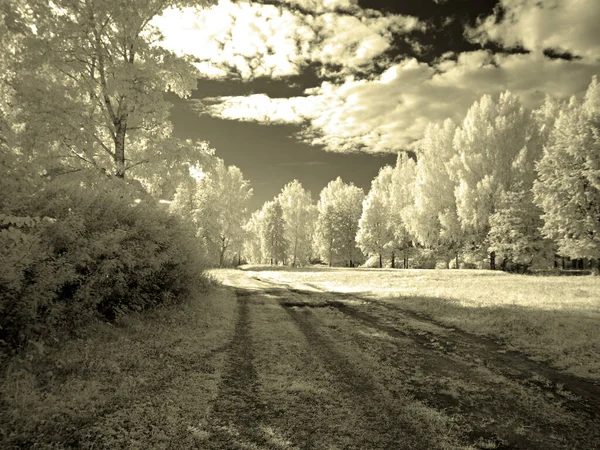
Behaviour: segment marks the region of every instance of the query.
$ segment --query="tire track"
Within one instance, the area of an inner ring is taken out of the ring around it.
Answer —
[[[589,381],[564,373],[559,372],[541,363],[529,359],[523,354],[517,351],[507,350],[505,346],[489,338],[479,336],[454,328],[421,314],[390,304],[351,294],[318,293],[322,301],[314,303],[314,292],[291,288],[290,292],[309,299],[308,302],[296,301],[289,304],[293,306],[316,307],[329,307],[334,308],[370,327],[386,333],[394,337],[404,336],[429,349],[444,355],[455,355],[463,359],[480,360],[486,367],[512,380],[535,386],[539,389],[560,396],[572,410],[583,413],[593,420],[600,421],[600,386]],[[418,333],[401,330],[394,326],[383,324],[376,317],[378,311],[363,312],[360,308],[348,304],[343,300],[349,300],[365,303],[373,309],[383,309],[422,323],[432,324],[445,330],[446,334],[442,336],[423,330]],[[567,390],[578,398],[569,398],[562,393]],[[541,375],[545,380],[534,381]],[[281,305],[286,307],[286,301]]]
[[[541,401],[571,410],[581,418],[580,422],[565,426],[544,421],[537,417],[535,409],[530,406],[513,404],[510,410],[506,410],[506,403],[511,394],[487,383],[489,401],[479,406],[476,400],[450,397],[425,385],[414,394],[417,399],[468,419],[472,428],[468,434],[473,442],[481,439],[495,441],[496,449],[514,449],[589,448],[590,442],[600,442],[600,432],[597,419],[600,409],[595,408],[600,397],[595,394],[597,386],[567,375],[559,374],[532,361],[517,352],[496,353],[503,347],[492,341],[442,326],[447,333],[441,336],[425,331],[403,330],[392,324],[382,323],[381,312],[389,320],[391,311],[423,322],[434,323],[414,314],[404,315],[402,310],[385,306],[356,296],[313,292],[294,289],[279,289],[280,305],[285,308],[314,347],[326,350],[320,357],[327,361],[325,354],[333,351],[326,343],[320,342],[314,330],[318,325],[316,317],[307,322],[307,317],[313,317],[312,311],[326,313],[327,309],[336,310],[367,327],[376,330],[399,340],[411,339],[417,347],[425,348],[427,352],[419,351],[424,361],[427,375],[445,377],[449,369],[456,376],[469,381],[477,368],[483,366],[527,388],[551,394],[552,398],[543,398]],[[537,374],[541,374],[550,380],[562,380],[565,389],[580,394],[581,400],[561,393],[560,385],[539,385],[531,380]],[[523,422],[535,425],[526,434],[516,433],[503,425],[503,417],[511,422],[514,417],[522,418]],[[382,362],[391,366],[408,376],[406,361],[382,355]],[[332,371],[351,381],[349,387],[355,386],[356,376],[346,374],[333,364]],[[372,384],[366,387],[367,397],[376,396],[377,388]],[[363,300],[364,306],[349,305],[345,300]],[[340,359],[338,354],[331,361]],[[570,444],[562,442],[564,437]],[[306,316],[302,316],[299,311],[305,312]]]
[[[310,309],[299,310],[289,306],[285,310],[293,322],[304,336],[309,346],[329,373],[333,375],[340,388],[338,393],[349,397],[355,406],[359,421],[364,429],[370,431],[363,434],[360,441],[354,443],[352,448],[394,449],[452,448],[438,436],[431,436],[424,427],[419,428],[408,416],[408,405],[394,399],[386,389],[373,380],[371,376],[334,348],[334,343],[317,331],[322,325]]]
[[[258,424],[262,422],[264,414],[264,406],[260,400],[257,374],[253,363],[254,355],[254,349],[250,333],[251,326],[249,312],[249,292],[236,289],[238,309],[238,316],[225,365],[221,383],[218,395],[213,404],[208,426],[209,437],[208,442],[211,449],[246,449],[250,445],[259,445],[263,448],[268,448],[266,440],[258,431]]]

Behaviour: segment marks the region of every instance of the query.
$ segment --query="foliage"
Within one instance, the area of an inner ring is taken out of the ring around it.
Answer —
[[[383,256],[388,254],[391,246],[392,248],[394,237],[394,229],[390,210],[391,200],[392,175],[393,171],[392,167],[386,166],[380,170],[379,174],[373,181],[369,193],[363,202],[363,206],[362,215],[359,221],[359,227],[356,240],[361,250],[365,255],[370,256],[376,255],[378,258],[378,265],[381,269],[383,265]]]
[[[318,207],[318,216],[314,238],[316,249],[320,256],[331,265],[342,262],[350,266],[355,265],[361,257],[356,242],[356,236],[358,229],[358,223],[362,213],[362,203],[364,199],[364,194],[362,190],[351,183],[346,185],[339,176],[337,179],[329,183],[321,192]]]
[[[278,203],[281,205],[285,225],[284,229],[285,239],[289,246],[289,261],[292,267],[299,265],[306,265],[312,255],[312,236],[314,231],[317,211],[315,206],[313,205],[310,193],[306,191],[298,180],[294,180],[285,186],[277,198]]]
[[[573,258],[588,258],[597,260],[600,256],[600,88],[595,76],[581,104],[572,99],[568,107],[561,112],[550,135],[548,144],[545,148],[543,156],[537,165],[538,177],[534,184],[535,201],[538,206],[542,208],[544,224],[542,228],[544,235],[555,240],[561,255]]]
[[[92,169],[121,178],[128,174],[149,183],[186,175],[189,166],[202,164],[206,156],[206,145],[172,139],[172,127],[168,119],[170,104],[163,95],[167,90],[185,98],[196,86],[196,70],[186,58],[177,56],[157,45],[163,37],[151,23],[152,18],[167,8],[190,3],[178,0],[145,0],[133,3],[115,0],[75,2],[70,0],[27,0],[18,8],[13,8],[13,21],[22,25],[10,29],[20,45],[13,45],[11,83],[14,89],[16,120],[21,125],[18,144],[50,174]],[[161,171],[162,178],[155,177]]]
[[[247,220],[247,204],[253,193],[248,181],[244,179],[241,171],[236,166],[226,166],[221,159],[215,158],[216,162],[205,172],[201,172],[198,180],[190,176],[178,186],[170,210],[193,222],[197,230],[197,235],[203,243],[207,259],[217,265],[222,266],[241,253],[244,237],[244,231],[243,227]]]
[[[183,299],[197,288],[202,279],[201,272],[204,265],[191,229],[147,196],[138,203],[134,203],[135,196],[123,194],[133,189],[123,181],[115,181],[89,187],[51,185],[34,197],[28,206],[31,214],[45,219],[17,218],[3,215],[2,250],[0,254],[1,282],[0,338],[7,351],[16,349],[30,341],[40,342],[59,337],[96,317],[112,319],[127,311],[143,309]]]
[[[413,214],[414,206],[414,187],[416,172],[416,165],[414,160],[403,154],[399,154],[392,176],[391,205],[391,213],[394,226],[394,237],[392,249],[394,253],[403,253],[403,264],[404,268],[408,268],[408,259],[410,250],[414,245],[414,238],[411,234],[408,225]]]
[[[289,244],[285,237],[285,221],[282,206],[276,198],[275,200],[264,203],[260,216],[260,224],[259,233],[263,258],[271,263],[276,265],[280,262],[285,264]]]
[[[426,128],[416,169],[414,192],[414,207],[409,215],[407,225],[410,231],[423,246],[433,250],[447,262],[453,257],[457,257],[463,245],[464,235],[458,218],[454,193],[457,186],[456,182],[452,179],[449,164],[454,154],[453,141],[456,128],[452,120],[448,119],[442,124],[430,124]]]
[[[247,261],[261,264],[265,262],[263,257],[260,226],[261,228],[262,209],[254,212],[248,221],[244,226],[245,240],[244,239],[243,252],[244,256]]]
[[[507,91],[500,95],[499,99],[495,102],[489,94],[484,96],[470,108],[461,127],[457,129],[453,143],[457,153],[453,158],[451,164],[453,179],[457,184],[455,191],[457,213],[463,230],[468,231],[474,248],[484,248],[490,225],[490,217],[496,210],[503,191],[509,190],[520,180],[518,175],[521,167],[533,166],[528,161],[535,156],[535,152],[527,151],[530,138],[531,116],[522,106],[518,98]],[[491,257],[493,267],[493,254]]]
[[[501,269],[526,272],[537,260],[548,260],[554,256],[552,242],[543,237],[540,230],[543,224],[541,217],[541,210],[533,204],[533,195],[530,191],[518,190],[503,193],[499,206],[494,214],[490,217],[491,227],[489,234],[490,251],[494,251],[501,259]]]

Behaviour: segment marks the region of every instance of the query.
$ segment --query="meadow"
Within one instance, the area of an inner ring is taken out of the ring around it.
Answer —
[[[586,276],[539,276],[508,274],[503,272],[484,270],[410,270],[314,267],[295,269],[276,268],[265,266],[245,266],[246,270],[260,279],[287,284],[298,289],[319,290],[338,293],[350,293],[388,303],[425,316],[435,321],[478,335],[490,337],[507,345],[507,348],[524,352],[532,359],[545,362],[554,367],[584,378],[600,381],[600,277]]]

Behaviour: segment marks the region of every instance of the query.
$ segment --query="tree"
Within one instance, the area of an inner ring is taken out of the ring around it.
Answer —
[[[260,225],[260,229],[263,257],[269,260],[271,265],[281,262],[285,263],[288,245],[288,243],[285,238],[285,223],[283,214],[283,210],[279,201],[275,199],[264,204],[261,212]]]
[[[291,264],[294,268],[297,264],[307,264],[310,258],[312,250],[312,237],[315,226],[316,216],[316,208],[312,203],[310,192],[305,191],[301,184],[298,180],[293,180],[283,188],[277,199],[282,208],[285,225],[285,238],[289,245],[289,256],[291,260]]]
[[[362,215],[359,221],[359,227],[356,239],[358,245],[363,253],[369,256],[378,256],[379,264],[380,269],[383,265],[383,256],[387,254],[393,244],[394,236],[394,231],[392,226],[390,206],[391,198],[391,186],[393,170],[391,166],[386,166],[380,170],[378,175],[373,181],[369,193],[363,202]]]
[[[439,255],[444,257],[448,266],[450,258],[454,257],[457,261],[456,268],[458,268],[458,257],[463,245],[464,238],[457,215],[456,200],[454,194],[457,184],[451,177],[450,171],[448,166],[455,153],[453,143],[456,125],[448,118],[443,124],[429,124],[426,128],[416,169],[414,191],[414,207],[407,221],[407,226],[410,231],[424,247],[431,249]]]
[[[544,224],[542,228],[544,235],[555,240],[561,255],[573,258],[589,258],[596,261],[594,272],[598,273],[598,259],[600,255],[600,88],[595,76],[588,88],[582,103],[572,99],[568,107],[561,112],[555,123],[542,157],[536,166],[539,176],[533,187],[536,203],[543,211]]]
[[[318,207],[318,216],[315,234],[315,246],[321,257],[328,262],[330,266],[337,260],[343,260],[350,266],[354,265],[359,252],[356,242],[356,236],[358,229],[358,222],[362,213],[362,202],[364,198],[363,190],[351,184],[345,184],[339,176],[336,180],[330,182],[321,192]]]
[[[247,220],[247,205],[252,195],[252,190],[237,166],[226,166],[223,161],[219,159],[214,169],[207,173],[198,183],[198,193],[200,205],[195,215],[196,222],[203,231],[203,237],[218,250],[219,266],[223,266],[228,256],[233,257],[232,249],[240,253],[243,240],[244,231],[243,226]]]
[[[177,0],[145,0],[134,2],[124,2],[120,0],[57,0],[50,2],[43,0],[25,0],[25,6],[17,11],[29,25],[22,33],[22,44],[16,52],[19,62],[14,80],[15,99],[19,106],[18,121],[24,125],[20,143],[24,151],[44,160],[47,173],[60,173],[93,168],[122,179],[128,173],[137,178],[150,179],[157,171],[168,170],[170,176],[179,175],[186,176],[189,166],[202,163],[208,146],[172,139],[168,117],[170,104],[163,96],[167,90],[185,98],[195,88],[197,72],[190,62],[156,45],[163,38],[150,21],[168,7],[185,5],[189,2]]]
[[[537,261],[549,261],[554,254],[552,242],[544,238],[540,230],[543,224],[541,217],[541,210],[533,204],[533,195],[530,190],[518,189],[517,190],[504,192],[496,211],[490,218],[491,227],[489,234],[490,249],[501,257],[501,269],[525,272]]]
[[[218,261],[219,266],[223,266],[228,259],[241,252],[245,232],[243,228],[247,221],[247,205],[253,193],[248,181],[244,179],[241,171],[236,166],[226,166],[222,159],[217,159],[216,163],[212,169],[206,173],[202,173],[199,180],[190,177],[177,188],[174,200],[170,207],[171,211],[191,219],[197,228],[197,235],[203,242],[207,255],[214,261]]]
[[[245,237],[243,247],[244,256],[248,261],[260,264],[264,262],[262,251],[261,230],[261,216],[262,210],[258,210],[253,213],[248,221],[244,226]]]
[[[531,116],[521,105],[517,97],[507,91],[501,94],[497,102],[493,101],[491,96],[485,95],[469,109],[461,127],[456,130],[453,144],[457,153],[452,160],[451,165],[452,178],[457,184],[455,191],[457,213],[463,230],[469,234],[472,246],[475,250],[487,250],[488,244],[487,236],[490,228],[489,218],[497,209],[502,193],[513,188],[522,178],[522,168],[532,167],[535,159],[535,153],[531,147],[535,142],[531,139]],[[495,270],[495,252],[490,250],[490,267]]]
[[[407,224],[413,214],[414,202],[414,186],[416,165],[413,159],[401,153],[398,157],[392,176],[391,205],[391,213],[394,232],[393,249],[394,254],[401,251],[403,255],[403,264],[404,268],[408,268],[408,251],[414,245],[412,236],[408,228]]]

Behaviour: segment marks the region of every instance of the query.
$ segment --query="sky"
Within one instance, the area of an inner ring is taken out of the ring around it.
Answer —
[[[171,116],[176,137],[207,140],[226,164],[238,166],[255,191],[249,209],[253,211],[278,194],[285,184],[297,178],[316,200],[322,188],[338,176],[368,191],[371,181],[383,165],[394,165],[398,152],[417,150],[426,124],[452,118],[459,125],[471,104],[485,94],[497,95],[507,89],[519,95],[525,107],[536,108],[547,95],[563,99],[582,95],[594,75],[600,74],[600,0],[276,0],[248,1],[216,0],[209,6],[166,11],[153,21],[165,37],[161,45],[177,53],[189,55],[198,69],[198,87],[187,100],[168,94],[173,105]]]

